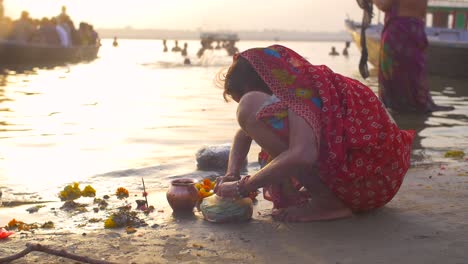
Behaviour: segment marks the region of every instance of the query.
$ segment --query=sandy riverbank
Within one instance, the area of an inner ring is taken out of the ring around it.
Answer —
[[[461,161],[444,165],[437,164],[411,169],[399,193],[392,202],[382,209],[343,220],[300,224],[274,222],[269,215],[271,205],[261,198],[256,206],[253,221],[241,224],[212,224],[203,220],[200,213],[196,212],[193,216],[174,216],[165,200],[164,190],[153,190],[150,201],[157,209],[147,219],[148,227],[138,228],[136,233],[128,234],[122,229],[103,229],[102,223],[69,229],[41,230],[34,233],[18,233],[7,240],[0,241],[0,258],[23,250],[27,242],[41,243],[58,249],[63,248],[73,253],[120,263],[334,263],[413,263],[467,263],[468,253],[468,162]],[[79,225],[82,216],[66,217],[50,209],[55,205],[49,204],[36,214],[30,215],[24,209],[30,206],[0,209],[0,218],[13,216],[26,222],[32,219],[39,222],[53,217]],[[13,263],[75,263],[73,261],[40,253],[32,253]]]

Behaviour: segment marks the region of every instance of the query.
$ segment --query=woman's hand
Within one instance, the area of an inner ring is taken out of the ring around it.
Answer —
[[[214,187],[214,192],[216,192],[218,188],[218,186],[224,183],[229,182],[237,181],[241,179],[242,178],[238,175],[231,174],[227,174],[224,176],[218,177],[216,180],[215,189]]]
[[[238,182],[236,181],[232,181],[230,182],[225,182],[218,185],[218,183],[216,186],[215,193],[219,196],[227,198],[238,198],[239,196],[239,191]]]

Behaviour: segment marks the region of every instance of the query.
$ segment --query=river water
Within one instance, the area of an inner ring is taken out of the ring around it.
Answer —
[[[0,187],[3,191],[3,200],[41,199],[46,200],[56,200],[56,192],[70,182],[92,183],[103,189],[114,190],[119,186],[140,186],[142,176],[150,188],[165,187],[170,179],[183,176],[200,177],[207,175],[196,171],[195,153],[201,146],[226,143],[230,142],[237,127],[235,120],[235,103],[223,102],[222,91],[214,86],[214,78],[219,71],[229,65],[232,59],[222,50],[209,51],[200,60],[195,56],[200,46],[199,41],[188,41],[188,50],[192,65],[184,65],[180,53],[163,52],[162,42],[158,40],[120,40],[117,48],[112,47],[112,40],[104,39],[97,59],[90,62],[47,68],[0,72]],[[454,111],[435,113],[429,116],[398,115],[394,117],[403,129],[415,129],[417,133],[413,153],[413,164],[444,160],[443,155],[447,150],[460,149],[468,152],[468,81],[430,76],[430,89],[436,103],[456,106]],[[374,75],[365,81],[360,78],[357,67],[360,54],[353,44],[349,56],[330,57],[328,53],[333,45],[340,51],[346,45],[341,42],[278,42],[295,50],[314,64],[325,64],[336,72],[358,79],[377,91],[377,79]],[[274,42],[240,41],[237,46],[242,50],[253,47],[270,45]],[[249,157],[249,170],[256,170],[256,153],[258,147],[254,146]],[[170,50],[174,42],[168,41]]]

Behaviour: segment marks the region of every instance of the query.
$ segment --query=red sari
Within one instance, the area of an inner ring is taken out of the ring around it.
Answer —
[[[414,132],[400,130],[377,97],[368,87],[357,81],[335,73],[325,66],[313,65],[292,50],[282,46],[275,45],[265,48],[250,49],[239,54],[249,61],[257,72],[270,88],[275,97],[257,113],[257,118],[263,121],[285,141],[289,139],[287,114],[289,109],[305,120],[314,130],[320,152],[318,164],[320,179],[347,205],[355,211],[364,211],[380,207],[389,202],[396,194],[410,165],[411,146]],[[266,199],[273,201],[275,208],[282,208],[298,204],[304,201],[304,197],[298,191],[301,187],[291,174],[283,183],[269,186],[264,189],[264,195]],[[267,158],[264,153],[259,157]]]

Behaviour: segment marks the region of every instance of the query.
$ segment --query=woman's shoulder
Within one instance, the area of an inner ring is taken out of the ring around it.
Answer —
[[[270,99],[273,96],[263,92],[257,91],[250,91],[243,95],[239,102],[239,104],[255,103],[262,102],[262,103],[266,100]]]
[[[240,117],[244,117],[252,115],[252,114],[256,115],[257,112],[261,110],[270,99],[272,96],[268,94],[262,92],[256,91],[251,91],[242,96],[237,109],[237,114],[238,118]]]

